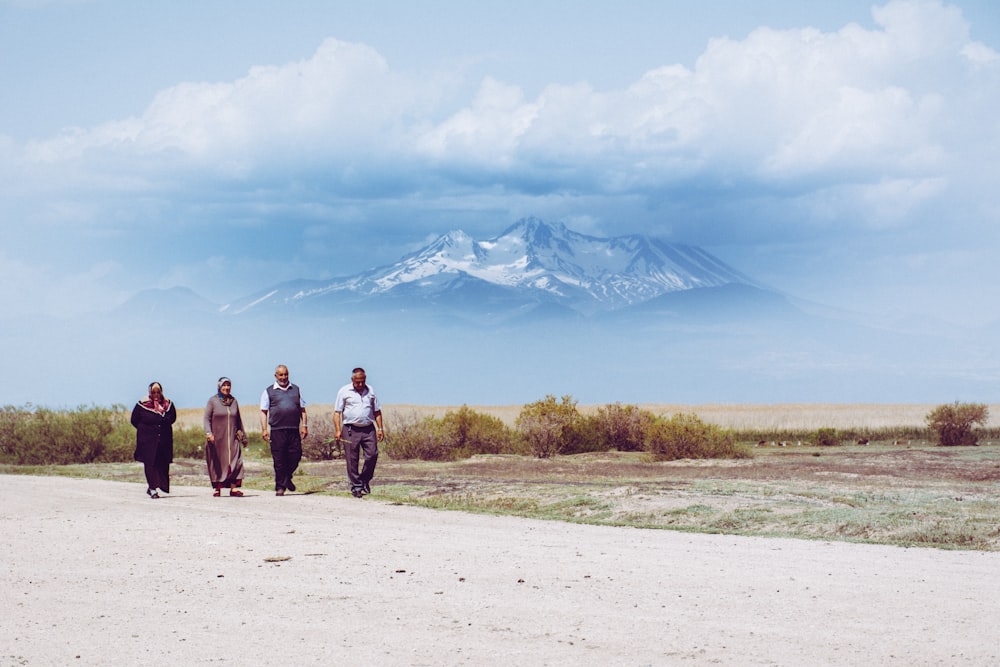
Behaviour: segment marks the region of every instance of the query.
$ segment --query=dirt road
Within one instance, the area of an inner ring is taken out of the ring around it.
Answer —
[[[141,485],[77,479],[0,476],[0,545],[5,563],[0,575],[0,665],[569,665],[984,665],[1000,663],[1000,553],[963,552],[706,535],[587,526],[442,512],[349,498],[291,494],[282,498],[253,490],[244,498],[212,498],[207,488],[178,487],[163,500],[148,500]]]

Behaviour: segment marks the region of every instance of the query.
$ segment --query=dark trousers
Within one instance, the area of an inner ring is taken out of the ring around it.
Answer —
[[[270,446],[275,476],[275,490],[284,490],[293,488],[292,477],[298,466],[302,456],[302,446],[300,433],[298,428],[287,428],[277,429],[271,428],[270,433]]]
[[[145,476],[149,490],[159,489],[169,494],[169,472],[170,462],[166,456],[157,452],[156,459],[152,462],[143,462]]]
[[[371,425],[364,427],[359,427],[348,424],[343,427],[343,433],[345,441],[344,448],[348,480],[352,490],[359,490],[369,484],[374,475],[378,456],[378,448],[375,427]],[[362,452],[364,456],[363,465],[359,473],[359,463]]]

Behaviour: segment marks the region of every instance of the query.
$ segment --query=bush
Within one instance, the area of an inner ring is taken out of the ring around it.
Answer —
[[[605,451],[613,449],[624,452],[633,451],[642,451],[645,447],[646,436],[649,429],[655,421],[656,417],[651,412],[639,409],[638,406],[615,403],[598,408],[596,420],[597,428],[600,434],[602,447]]]
[[[514,435],[502,420],[495,417],[477,412],[464,405],[456,412],[448,411],[441,421],[441,427],[449,449],[453,450],[455,458],[463,458],[478,454],[500,454],[511,453],[515,450],[514,443]]]
[[[336,427],[332,413],[310,413],[308,436],[303,441],[303,457],[309,460],[332,460],[336,458],[343,458],[343,445],[336,440]]]
[[[173,432],[173,445],[175,458],[186,458],[205,459],[205,454],[206,437],[204,428],[194,426],[182,428],[175,426]]]
[[[984,425],[988,420],[988,408],[985,404],[971,403],[961,403],[957,401],[952,404],[940,405],[926,416],[926,421],[929,428],[937,434],[939,446],[974,446],[978,444],[977,436],[972,427],[977,424]]]
[[[390,438],[385,442],[384,449],[387,455],[394,459],[414,459],[436,461],[454,460],[456,451],[450,447],[441,420],[431,417],[419,418],[413,414],[398,417],[394,420]]]
[[[574,454],[608,450],[609,448],[602,433],[600,422],[597,416],[590,416],[578,415],[577,419],[564,430],[563,437],[563,445],[560,451],[561,454]]]
[[[704,423],[695,414],[677,414],[668,420],[658,419],[650,427],[647,437],[647,448],[653,460],[659,461],[683,459],[726,458],[749,458],[752,452],[746,447],[735,443],[730,433],[714,425]]]
[[[29,405],[22,408],[6,406],[0,412],[0,457],[4,462],[25,465],[84,463],[109,460],[106,455],[106,440],[116,427],[116,420],[125,409],[121,406],[111,408],[81,407],[74,411],[33,408]]]
[[[814,443],[818,446],[837,446],[842,444],[843,439],[840,433],[835,428],[820,428],[812,435]]]
[[[73,411],[34,408],[30,405],[22,408],[7,406],[0,410],[0,462],[22,465],[60,465],[99,462],[124,462],[133,460],[135,445],[135,431],[130,422],[131,411],[118,404],[110,408],[82,406]],[[204,456],[205,435],[201,428],[195,427],[181,429],[174,427],[174,456],[181,458],[199,458]]]
[[[534,402],[523,407],[516,421],[516,426],[523,436],[532,454],[539,458],[549,458],[567,450],[572,450],[578,443],[573,429],[581,419],[575,402],[570,395],[562,396],[561,403],[557,403],[556,398],[552,395],[547,395],[544,399]]]
[[[514,433],[498,418],[477,412],[463,405],[458,411],[447,411],[443,418],[426,417],[421,420],[414,415],[396,417],[390,430],[391,436],[387,441],[385,447],[387,454],[396,459],[415,459],[441,461],[454,460],[480,454],[498,454],[517,453],[518,443]]]
[[[133,460],[135,448],[135,436],[136,432],[130,421],[131,411],[119,405],[114,407],[111,416],[112,431],[105,438],[105,446],[103,455],[99,461],[103,462],[124,462]]]

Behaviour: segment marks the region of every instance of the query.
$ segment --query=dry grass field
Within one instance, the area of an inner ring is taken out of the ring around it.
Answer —
[[[924,418],[936,406],[932,404],[705,404],[695,405],[650,403],[637,406],[659,416],[670,416],[677,413],[695,413],[705,422],[731,429],[772,431],[797,429],[814,430],[820,428],[853,429],[878,429],[905,426],[921,427],[925,425]],[[400,418],[433,416],[438,418],[462,406],[433,406],[401,404],[385,406],[384,410],[388,424]],[[521,405],[501,405],[497,406],[468,406],[475,411],[493,416],[512,427],[521,409]],[[241,413],[249,432],[259,431],[260,412],[254,403],[241,405]],[[202,408],[184,408],[179,411],[179,423],[183,426],[195,426],[201,424]],[[320,404],[308,407],[309,415],[332,416],[333,406]],[[1000,427],[1000,405],[990,405],[990,427]],[[577,408],[584,414],[595,414],[600,405],[581,405]]]
[[[687,460],[651,463],[640,454],[612,452],[561,456],[549,459],[513,456],[481,456],[449,463],[380,459],[371,499],[376,502],[601,525],[711,533],[992,551],[1000,551],[1000,446],[942,448],[925,444],[908,446],[878,445],[870,446],[759,448],[751,460]],[[0,467],[0,472],[91,477],[142,484],[142,468],[136,464],[91,464],[70,466]],[[348,495],[342,460],[303,462],[295,478],[299,494]],[[245,488],[270,492],[273,482],[269,455],[261,448],[252,448],[247,454]],[[202,486],[210,493],[203,460],[178,459],[172,467],[172,484]]]
[[[484,456],[448,463],[381,459],[371,500],[425,507],[583,523],[694,532],[783,537],[989,551],[1000,551],[1000,446],[988,441],[977,447],[939,447],[925,440],[836,446],[755,447],[753,458],[737,460],[687,460],[652,463],[643,454],[611,452],[560,456],[549,459],[514,456]],[[904,426],[921,427],[932,405],[644,405],[658,416],[691,411],[707,422],[728,428],[748,430],[817,429],[877,429]],[[300,493],[347,495],[343,460],[304,462],[295,478]],[[141,483],[141,468],[128,464],[50,467],[20,471],[104,478]],[[269,453],[258,444],[247,451],[247,488],[270,490],[272,483]],[[183,458],[174,463],[172,476],[183,485],[207,486],[204,461]],[[456,408],[398,405],[385,408],[390,435],[394,419],[441,415]],[[472,408],[512,424],[521,406],[479,406]],[[254,406],[242,408],[249,430],[259,430],[259,413]],[[200,410],[181,410],[182,426],[200,422]],[[327,415],[332,406],[312,406],[311,420]],[[993,428],[1000,406],[991,406]],[[584,413],[597,408],[580,406]]]

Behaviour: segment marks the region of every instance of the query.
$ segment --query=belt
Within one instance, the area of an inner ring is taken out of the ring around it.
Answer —
[[[366,424],[349,423],[345,426],[361,430],[366,430],[374,428],[374,424],[370,423]]]

